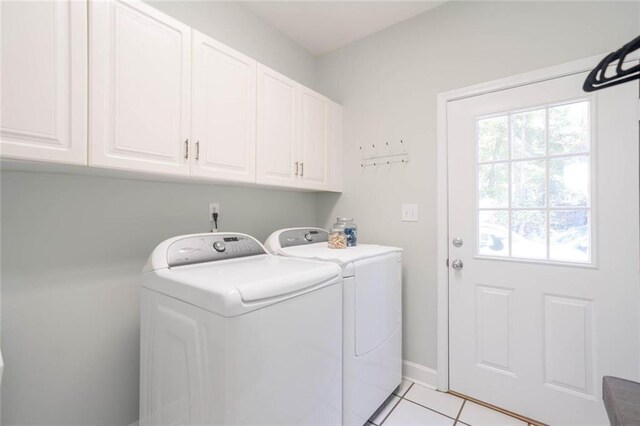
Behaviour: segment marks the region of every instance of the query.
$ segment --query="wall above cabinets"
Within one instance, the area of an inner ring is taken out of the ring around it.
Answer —
[[[214,182],[251,184],[319,191],[341,191],[342,108],[338,104],[144,3],[130,0],[88,1],[52,0],[41,2],[5,2],[2,6],[2,86],[1,159],[82,165],[94,168],[139,172],[158,176],[195,179]]]

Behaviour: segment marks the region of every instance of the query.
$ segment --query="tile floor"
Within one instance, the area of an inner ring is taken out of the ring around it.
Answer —
[[[404,380],[401,385],[370,419],[367,426],[411,426],[415,425],[456,426],[528,426],[526,422],[450,394],[441,392]]]

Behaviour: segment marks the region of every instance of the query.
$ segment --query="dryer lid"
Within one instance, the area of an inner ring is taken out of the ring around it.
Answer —
[[[279,254],[292,257],[325,261],[331,261],[338,264],[343,265],[360,260],[366,259],[394,252],[401,252],[402,248],[367,244],[359,244],[353,247],[348,247],[345,249],[329,249],[326,243],[319,243],[281,248],[276,251]]]

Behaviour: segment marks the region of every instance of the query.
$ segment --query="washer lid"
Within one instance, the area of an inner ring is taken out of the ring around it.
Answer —
[[[268,305],[337,283],[341,278],[342,272],[338,265],[264,254],[253,256],[167,268],[157,269],[145,274],[143,278],[143,286],[200,307],[226,317],[240,315]]]

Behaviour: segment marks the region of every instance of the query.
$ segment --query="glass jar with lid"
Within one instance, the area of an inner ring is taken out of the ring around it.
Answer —
[[[334,228],[342,228],[346,236],[346,242],[348,247],[357,246],[357,226],[355,223],[353,218],[343,217],[338,217],[336,225],[334,223]]]
[[[337,224],[331,228],[328,238],[328,248],[333,249],[347,249],[347,237],[344,226]]]

